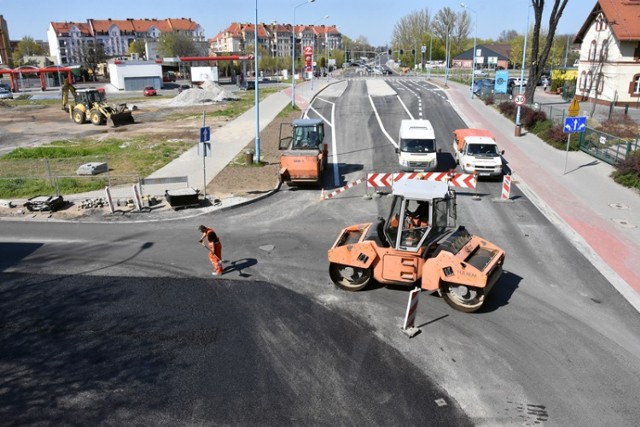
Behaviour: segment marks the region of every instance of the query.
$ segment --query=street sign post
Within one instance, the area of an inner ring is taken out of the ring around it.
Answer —
[[[566,117],[563,128],[563,133],[570,133],[585,132],[587,124],[587,116],[576,117],[572,116],[570,117]]]
[[[206,142],[210,140],[210,127],[206,126],[204,126],[200,128],[200,142],[202,143]]]
[[[203,118],[202,126],[200,129],[200,142],[198,146],[198,154],[203,157],[203,194],[205,201],[207,197],[206,194],[207,179],[206,176],[206,157],[211,157],[211,149],[210,136],[211,134],[210,127],[206,126],[205,112],[203,110],[202,120]],[[257,76],[256,79],[257,82]]]
[[[564,170],[563,174],[566,174],[567,163],[568,159],[568,154],[570,145],[571,133],[581,133],[585,132],[587,125],[587,117],[583,116],[579,117],[571,116],[565,118],[565,120],[563,128],[563,132],[568,134],[567,141]],[[577,106],[577,102],[574,98],[574,101]],[[571,112],[571,106],[570,109]]]

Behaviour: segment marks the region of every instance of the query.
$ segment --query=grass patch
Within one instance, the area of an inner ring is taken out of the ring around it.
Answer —
[[[0,198],[29,198],[40,195],[61,194],[72,194],[103,189],[106,185],[115,185],[135,183],[140,177],[148,175],[166,165],[194,145],[195,141],[178,140],[153,136],[138,136],[130,138],[121,138],[62,140],[54,141],[47,145],[31,148],[18,148],[0,158]],[[212,106],[214,110],[205,114],[234,119],[255,105],[255,95],[253,91],[237,92],[240,99]],[[96,176],[76,176],[76,170],[81,164],[89,162],[106,162],[109,167],[109,173]],[[10,105],[59,105],[60,99],[31,100],[28,94],[12,101]],[[177,113],[166,116],[163,120],[175,121],[200,118],[202,113]],[[245,153],[243,150],[235,161],[238,166],[260,167],[264,163],[247,165]],[[283,89],[279,86],[271,88],[260,88],[260,100]],[[135,97],[125,100],[130,103],[142,97]],[[117,102],[125,102],[123,98],[118,98]],[[290,107],[283,111],[292,111]]]
[[[0,158],[0,197],[30,197],[40,194],[50,194],[54,188],[64,194],[71,194],[101,189],[108,185],[116,185],[137,182],[138,177],[147,175],[165,165],[193,146],[194,142],[186,141],[164,140],[149,136],[141,136],[129,139],[120,139],[110,138],[99,141],[93,140],[55,141],[48,145],[31,148],[19,148]],[[76,175],[76,170],[82,163],[95,162],[108,162],[109,174],[88,177]]]

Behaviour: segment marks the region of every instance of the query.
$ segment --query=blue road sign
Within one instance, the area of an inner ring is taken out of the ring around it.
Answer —
[[[587,125],[587,117],[584,116],[580,117],[566,117],[563,128],[563,133],[570,133],[585,132]]]
[[[207,127],[201,127],[200,130],[200,142],[206,142],[210,140],[210,127],[206,126]]]

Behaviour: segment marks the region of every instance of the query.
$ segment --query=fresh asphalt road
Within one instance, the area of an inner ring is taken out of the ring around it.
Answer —
[[[512,203],[494,202],[499,190],[499,182],[481,182],[478,201],[466,190],[458,196],[459,223],[507,250],[506,273],[493,292],[484,311],[473,314],[458,313],[435,296],[422,295],[417,319],[423,332],[410,340],[399,330],[407,299],[407,290],[373,286],[364,292],[348,293],[336,289],[328,279],[326,253],[342,227],[384,215],[388,197],[365,200],[360,185],[331,200],[320,201],[318,191],[287,189],[254,204],[183,221],[139,224],[33,224],[0,222],[0,267],[2,274],[0,325],[3,398],[0,404],[0,416],[17,424],[40,423],[230,424],[303,424],[452,425],[633,425],[640,416],[636,400],[640,373],[639,315],[517,189],[512,189]],[[383,132],[394,135],[393,124],[409,110],[417,116],[417,106],[437,106],[437,116],[427,114],[443,139],[462,122],[437,88],[423,81],[387,80],[395,95],[370,95],[363,79],[340,83],[321,93],[310,112],[332,121],[329,140],[342,184],[388,164],[393,151]],[[223,238],[226,276],[212,279],[205,251],[197,244],[199,223],[214,225]]]

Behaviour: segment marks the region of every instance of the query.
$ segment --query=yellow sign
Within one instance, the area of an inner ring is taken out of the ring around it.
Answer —
[[[571,104],[568,109],[568,116],[570,117],[574,117],[578,116],[580,109],[579,104],[577,98],[574,98],[571,103]]]

